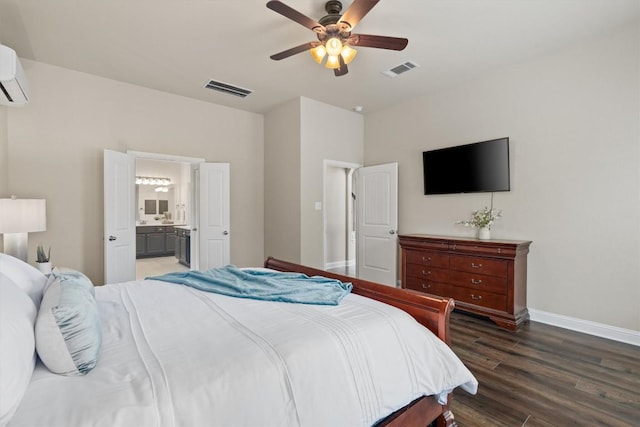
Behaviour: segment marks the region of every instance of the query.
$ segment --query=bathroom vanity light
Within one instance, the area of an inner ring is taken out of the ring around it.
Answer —
[[[152,177],[136,176],[136,180],[135,183],[139,185],[155,185],[166,186],[171,184],[171,180],[170,178],[162,177]]]

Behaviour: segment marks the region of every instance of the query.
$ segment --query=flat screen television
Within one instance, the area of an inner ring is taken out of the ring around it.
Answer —
[[[423,152],[424,195],[463,193],[510,191],[509,154],[509,137],[427,151]]]

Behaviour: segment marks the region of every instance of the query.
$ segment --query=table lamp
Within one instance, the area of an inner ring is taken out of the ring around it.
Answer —
[[[46,231],[46,199],[18,199],[14,197],[7,199],[0,199],[0,233],[3,234],[4,246],[4,253],[10,255],[27,262],[28,258],[28,237],[27,233],[32,232]]]

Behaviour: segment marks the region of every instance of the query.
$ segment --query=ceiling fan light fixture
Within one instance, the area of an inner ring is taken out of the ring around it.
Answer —
[[[319,45],[309,50],[311,51],[310,52],[315,61],[319,64],[321,63],[326,55],[326,50],[324,46],[325,45]]]
[[[328,55],[326,65],[325,63],[325,68],[336,69],[340,67],[340,63],[339,58],[337,55]]]
[[[348,45],[344,45],[340,53],[342,57],[345,64],[349,64],[355,57],[357,53],[357,51],[349,46]]]
[[[328,68],[333,70],[336,77],[343,76],[349,72],[347,65],[356,57],[356,50],[347,45],[401,51],[406,47],[408,42],[406,38],[361,34],[352,34],[353,30],[363,17],[377,4],[379,0],[353,0],[346,11],[342,14],[342,2],[338,0],[326,0],[325,9],[328,14],[317,21],[307,16],[278,0],[269,0],[266,5],[271,10],[309,29],[316,34],[317,40],[302,44],[270,56],[272,60],[277,61],[308,50],[316,62]]]
[[[337,38],[333,37],[327,40],[325,45],[327,54],[332,56],[336,56],[340,54],[342,50],[343,46],[342,42]]]

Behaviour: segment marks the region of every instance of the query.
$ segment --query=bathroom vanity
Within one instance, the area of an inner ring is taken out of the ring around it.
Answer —
[[[171,256],[175,254],[176,238],[175,229],[173,224],[156,224],[154,225],[141,225],[136,227],[136,258],[145,258],[167,256]]]

